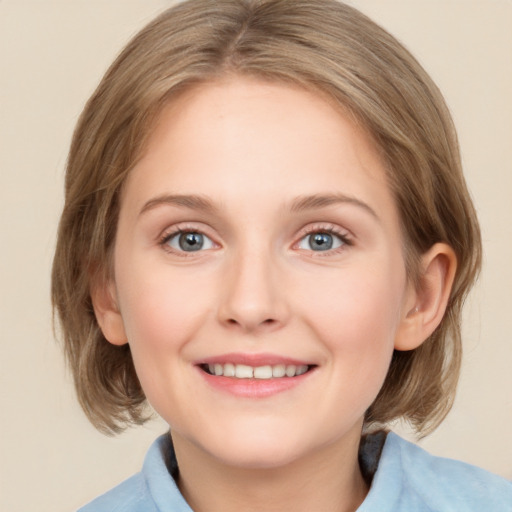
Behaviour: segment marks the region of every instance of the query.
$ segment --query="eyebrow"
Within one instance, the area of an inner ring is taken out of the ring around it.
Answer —
[[[333,194],[319,194],[300,196],[293,200],[290,207],[291,212],[298,213],[309,210],[319,209],[339,204],[349,204],[361,208],[368,213],[379,222],[379,218],[375,211],[366,203],[354,197],[340,193]],[[209,214],[214,214],[219,210],[210,199],[201,195],[185,194],[165,194],[156,197],[146,202],[139,213],[139,216],[151,210],[163,205],[177,206],[200,211]]]
[[[361,208],[368,213],[378,221],[380,220],[376,212],[366,203],[355,197],[339,193],[334,194],[318,194],[298,197],[292,202],[291,209],[292,212],[300,212],[315,209],[319,209],[333,205],[342,204],[350,204]]]
[[[213,203],[208,198],[198,195],[178,195],[166,194],[164,195],[158,196],[146,202],[139,213],[139,216],[159,206],[165,205],[186,207],[185,208],[206,212],[210,214],[214,213],[218,210]]]

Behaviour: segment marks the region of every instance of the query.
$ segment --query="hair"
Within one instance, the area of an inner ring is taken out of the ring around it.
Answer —
[[[408,277],[417,285],[421,278],[418,260],[434,243],[445,242],[454,249],[457,259],[457,270],[445,316],[434,333],[418,348],[411,351],[395,351],[381,392],[366,413],[365,426],[368,431],[398,419],[409,421],[421,436],[434,429],[443,420],[452,405],[461,362],[461,310],[465,298],[478,273],[481,261],[481,242],[477,219],[462,173],[457,137],[451,117],[439,90],[413,56],[390,34],[353,8],[335,0],[188,0],[168,9],[138,33],[113,63],[83,110],[74,133],[67,164],[64,203],[52,273],[52,301],[60,323],[65,353],[73,375],[80,404],[92,423],[104,433],[117,433],[130,424],[142,424],[149,416],[145,397],[135,371],[129,345],[115,346],[106,341],[95,318],[90,291],[95,281],[112,278],[112,260],[122,185],[142,153],[160,110],[181,91],[231,74],[293,84],[324,94],[351,114],[371,134],[385,164],[388,182],[399,210],[404,242],[404,255]]]

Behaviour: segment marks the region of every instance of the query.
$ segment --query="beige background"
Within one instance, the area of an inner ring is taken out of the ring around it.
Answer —
[[[0,0],[0,220],[1,224],[0,309],[0,408],[0,511],[69,512],[139,469],[147,445],[166,427],[158,422],[113,439],[100,436],[88,423],[78,407],[57,345],[52,338],[49,302],[49,276],[57,221],[62,202],[63,169],[71,133],[79,112],[111,60],[130,36],[171,2],[160,0]],[[440,429],[423,443],[432,452],[469,461],[512,479],[512,264],[512,1],[506,0],[352,0],[353,4],[387,27],[411,49],[443,89],[458,125],[467,177],[480,215],[486,252],[484,273],[468,305],[465,327],[465,364],[455,409]]]

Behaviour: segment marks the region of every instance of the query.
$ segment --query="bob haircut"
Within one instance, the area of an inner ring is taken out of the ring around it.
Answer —
[[[322,95],[340,107],[368,131],[381,154],[400,215],[408,277],[417,287],[422,282],[418,258],[437,242],[445,242],[455,250],[458,266],[447,310],[439,327],[418,349],[394,353],[384,386],[366,414],[365,431],[373,430],[397,419],[408,420],[421,436],[438,426],[452,406],[461,360],[461,307],[478,273],[481,261],[481,242],[477,219],[462,173],[457,138],[451,117],[438,89],[420,65],[397,40],[357,10],[335,0],[188,0],[168,9],[134,37],[111,66],[83,110],[74,134],[67,164],[64,207],[60,223],[52,274],[52,301],[60,323],[66,357],[72,371],[79,400],[90,421],[104,433],[117,433],[130,424],[141,424],[150,416],[145,397],[135,372],[129,345],[115,346],[106,341],[96,321],[91,300],[90,287],[113,278],[112,259],[122,187],[128,174],[143,152],[159,111],[183,90],[230,75],[295,84]]]

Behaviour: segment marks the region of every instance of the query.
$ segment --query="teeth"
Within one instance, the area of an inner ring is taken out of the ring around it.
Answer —
[[[285,370],[287,378],[288,377],[293,377],[296,373],[296,368],[298,368],[294,365],[287,365]]]
[[[221,364],[208,364],[208,372],[213,375],[218,376],[233,377],[243,379],[266,379],[288,377],[293,377],[301,375],[308,371],[308,365],[287,365],[281,364],[273,366],[268,365],[257,367],[253,367],[246,365],[239,364],[235,365],[231,363]]]
[[[227,377],[234,377],[235,375],[235,365],[228,363],[223,366],[223,375]]]
[[[297,366],[296,373],[297,376],[306,373],[308,369],[307,365],[299,365],[301,366]]]
[[[259,379],[268,379],[272,378],[273,374],[272,367],[270,366],[264,366],[260,367],[254,368],[254,378]]]
[[[286,374],[286,366],[284,365],[277,365],[273,367],[272,368],[272,376],[276,378],[284,377]]]
[[[235,368],[235,377],[240,378],[253,378],[253,369],[251,366],[241,365],[236,365]]]

